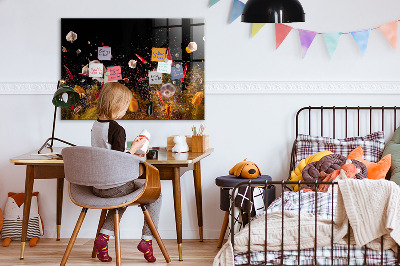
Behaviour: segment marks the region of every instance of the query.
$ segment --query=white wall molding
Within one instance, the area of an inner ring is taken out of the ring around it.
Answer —
[[[326,81],[322,82],[310,81],[294,81],[250,82],[219,81],[215,82],[208,82],[206,88],[206,92],[210,94],[400,94],[400,82],[374,81],[369,82],[345,81]]]
[[[247,82],[245,81],[210,81],[206,83],[206,93],[209,94],[400,94],[400,81],[270,81]],[[0,83],[0,94],[53,94],[57,84],[55,83]]]

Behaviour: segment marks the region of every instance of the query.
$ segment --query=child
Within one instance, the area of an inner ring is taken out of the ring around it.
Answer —
[[[102,89],[98,99],[97,108],[99,118],[94,123],[91,132],[91,142],[92,146],[121,151],[125,153],[125,148],[126,134],[124,128],[118,124],[115,120],[120,119],[125,115],[132,98],[132,94],[128,88],[121,84],[117,83],[106,83]],[[113,260],[108,254],[108,243],[109,237],[114,235],[114,225],[113,216],[116,210],[109,210],[99,235],[94,242],[95,247],[97,250],[97,256],[99,260],[108,262]],[[138,177],[132,176],[132,181],[115,187],[93,187],[92,192],[97,196],[105,198],[120,197],[131,193],[136,190],[140,189],[144,184],[134,180]],[[139,251],[144,252],[144,258],[150,262],[155,262],[156,258],[153,255],[152,242],[152,233],[146,221],[145,220],[142,232],[142,239],[137,247]],[[156,201],[147,205],[149,211],[156,226],[158,226],[159,216],[162,198],[161,195]],[[135,156],[144,157],[145,155],[139,155],[135,154],[145,143],[147,139],[141,138],[136,138],[132,144],[129,153]],[[121,219],[126,207],[117,209]],[[138,158],[138,162],[144,159]]]

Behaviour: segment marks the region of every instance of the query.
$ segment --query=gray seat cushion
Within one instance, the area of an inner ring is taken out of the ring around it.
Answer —
[[[79,185],[70,183],[70,194],[73,200],[80,205],[87,206],[95,208],[102,208],[116,206],[129,202],[136,198],[143,190],[144,186],[141,188],[125,196],[113,198],[102,198],[97,196],[92,193],[92,187],[88,186]],[[145,180],[135,180],[135,182],[145,182]]]

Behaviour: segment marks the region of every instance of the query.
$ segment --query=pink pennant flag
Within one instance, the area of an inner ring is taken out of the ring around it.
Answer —
[[[310,31],[299,29],[300,43],[301,41],[302,51],[302,58],[304,58],[307,52],[315,37],[317,33],[317,32]]]
[[[397,37],[398,25],[398,21],[392,21],[394,22],[387,23],[378,27],[393,48],[395,51],[397,47]]]
[[[290,32],[292,29],[293,28],[284,24],[279,23],[275,23],[276,39],[276,49],[278,49],[278,48]]]

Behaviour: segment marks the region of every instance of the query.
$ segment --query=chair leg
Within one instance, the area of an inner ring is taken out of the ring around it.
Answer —
[[[97,238],[103,225],[105,221],[105,218],[107,213],[107,209],[102,209],[101,215],[99,221],[98,227],[96,235],[96,236],[95,240]],[[94,245],[93,244],[92,257],[92,258],[96,258],[97,252],[97,251]]]
[[[171,260],[167,251],[164,245],[156,227],[152,219],[150,214],[145,205],[140,205],[144,214],[146,222],[147,222],[151,230],[153,235],[155,238],[164,257],[167,263],[170,263],[171,261]]]
[[[228,224],[229,220],[229,211],[226,211],[225,214],[223,222],[221,229],[221,231],[219,239],[217,246],[217,248],[221,248],[223,240],[224,240],[224,238]]]
[[[82,210],[77,222],[74,230],[71,237],[65,252],[61,262],[60,265],[63,266],[65,265],[71,252],[73,246],[78,234],[84,219],[87,212],[87,208],[82,208]]]
[[[116,261],[116,265],[119,266],[121,265],[121,254],[120,239],[120,235],[119,218],[119,214],[118,209],[115,209],[114,220],[114,225],[115,243]]]

